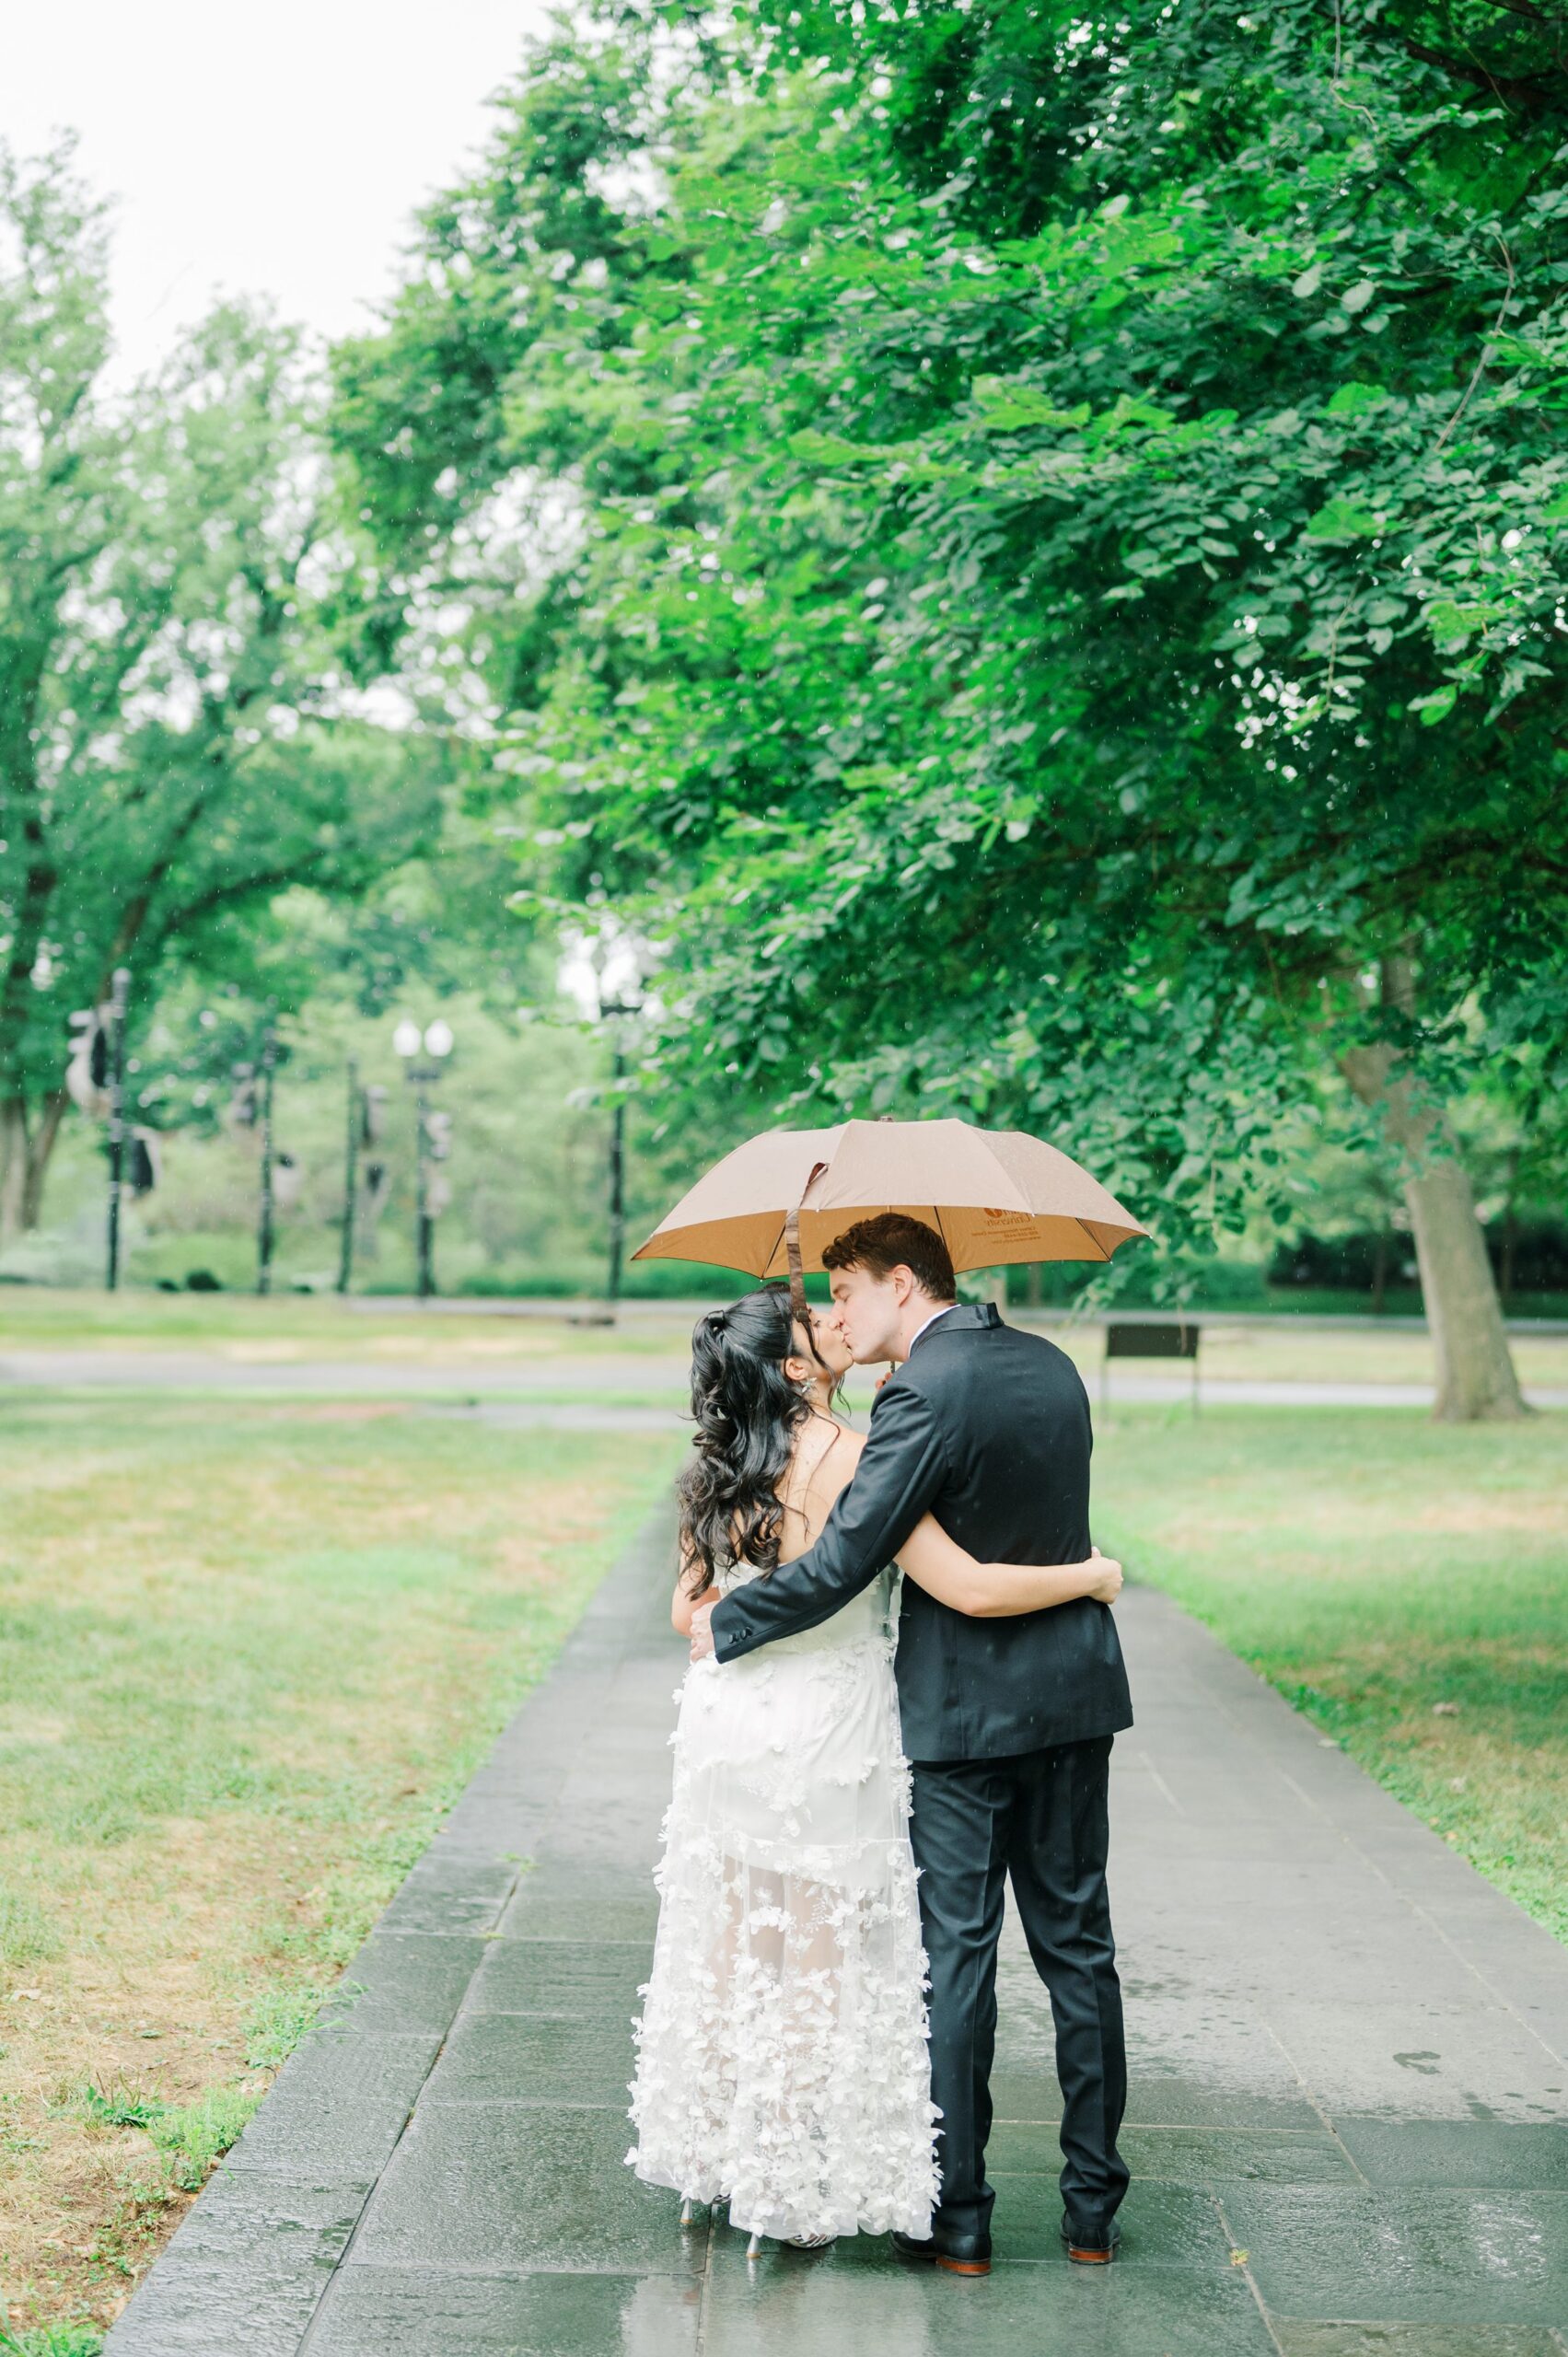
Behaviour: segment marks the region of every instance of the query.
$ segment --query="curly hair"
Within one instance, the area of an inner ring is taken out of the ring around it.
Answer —
[[[765,1573],[778,1564],[783,1522],[780,1490],[793,1456],[797,1429],[813,1412],[809,1400],[784,1372],[784,1361],[798,1350],[788,1291],[769,1285],[699,1319],[692,1334],[691,1411],[697,1426],[693,1450],[678,1483],[682,1555],[690,1592],[700,1593],[724,1570],[742,1562]]]

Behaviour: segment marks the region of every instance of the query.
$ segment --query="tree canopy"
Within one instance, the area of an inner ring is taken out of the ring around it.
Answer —
[[[32,1210],[63,1108],[67,1013],[103,1001],[115,966],[134,962],[145,991],[170,955],[220,965],[233,958],[235,925],[263,920],[278,889],[296,881],[357,889],[429,837],[440,807],[433,764],[356,710],[333,644],[331,601],[354,556],[334,508],[318,429],[319,401],[289,336],[248,309],[222,308],[188,338],[159,377],[122,396],[105,391],[104,249],[99,215],[74,184],[68,151],[27,169],[0,155],[0,1207],[12,1220]]]
[[[383,555],[375,620],[434,592],[456,600],[494,722],[505,808],[537,889],[613,905],[660,944],[674,1056],[790,1094],[1028,1120],[1111,1167],[1172,1232],[1224,1215],[1267,1170],[1279,1114],[1325,1062],[1372,1047],[1427,1109],[1409,1123],[1411,1153],[1431,1142],[1436,1102],[1485,1057],[1562,1070],[1568,820],[1561,777],[1568,459],[1562,448],[1568,71],[1535,10],[1292,1],[1251,17],[1198,0],[1150,14],[991,4],[746,16],[719,41],[682,13],[545,49],[509,99],[485,167],[427,215],[421,266],[380,334],[341,355],[337,422]]]

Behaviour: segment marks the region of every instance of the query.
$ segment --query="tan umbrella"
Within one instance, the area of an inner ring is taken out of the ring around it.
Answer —
[[[926,1121],[855,1120],[819,1131],[774,1131],[751,1139],[718,1162],[686,1195],[633,1258],[685,1260],[744,1270],[760,1278],[792,1274],[791,1232],[798,1213],[798,1260],[806,1270],[820,1270],[822,1248],[855,1221],[889,1211],[901,1212],[929,1224],[944,1237],[957,1270],[1048,1260],[1106,1261],[1122,1243],[1148,1233],[1087,1171],[1057,1149],[1021,1132],[986,1132],[955,1119]]]

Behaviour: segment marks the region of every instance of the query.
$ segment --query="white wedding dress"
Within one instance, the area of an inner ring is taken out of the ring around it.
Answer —
[[[653,1975],[645,1991],[631,2114],[639,2140],[627,2158],[641,2178],[708,2203],[727,2200],[731,2224],[781,2239],[900,2230],[923,2238],[937,2192],[923,1991],[926,1978],[908,1826],[910,1773],[902,1755],[892,1661],[897,1607],[893,1574],[885,1573],[828,1621],[724,1666],[710,1658],[692,1666],[681,1690]],[[751,1575],[743,1566],[720,1582],[726,1593]]]

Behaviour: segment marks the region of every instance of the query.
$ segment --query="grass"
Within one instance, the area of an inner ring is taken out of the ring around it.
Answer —
[[[95,2327],[68,2324],[62,2326],[25,2329],[15,2335],[0,2327],[0,2357],[99,2357],[103,2340]]]
[[[118,1293],[0,1283],[0,1346],[54,1350],[214,1351],[226,1356],[288,1362],[310,1357],[380,1359],[432,1358],[437,1363],[498,1356],[532,1360],[569,1347],[574,1355],[637,1354],[647,1348],[684,1347],[690,1336],[691,1312],[677,1314],[667,1322],[662,1311],[639,1308],[618,1329],[584,1321],[598,1305],[526,1304],[513,1316],[442,1303],[427,1313],[409,1302],[297,1295],[280,1291],[263,1298],[248,1292],[170,1295],[134,1286]]]
[[[1562,1939],[1568,1942],[1568,1417],[1553,1413],[1517,1426],[1437,1427],[1419,1413],[1225,1409],[1203,1412],[1124,1411],[1100,1436],[1096,1459],[1097,1537],[1123,1555],[1131,1574],[1168,1590],[1486,1875]]]
[[[388,1402],[302,1403],[35,1395],[6,1401],[0,1455],[0,2352],[83,2357],[244,2119],[523,1689],[545,1667],[679,1446],[657,1437],[493,1432]]]

